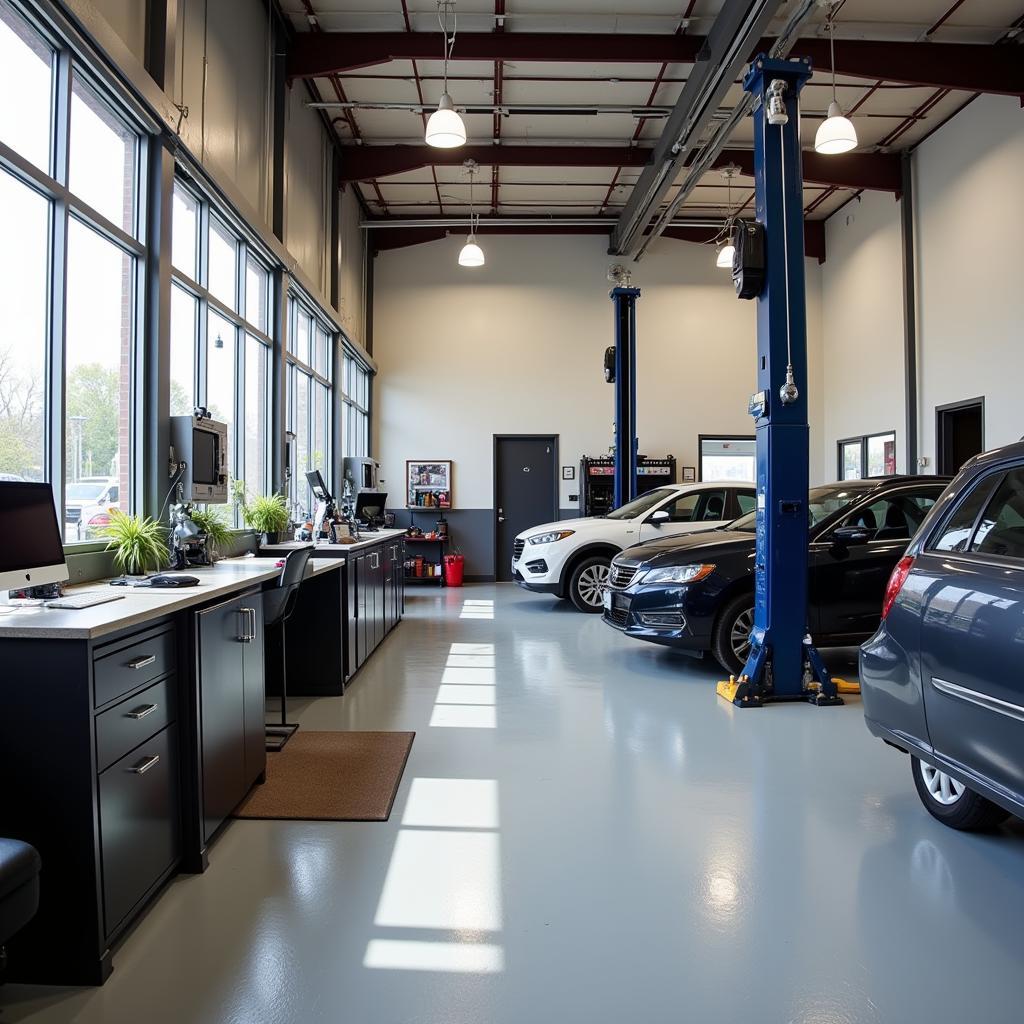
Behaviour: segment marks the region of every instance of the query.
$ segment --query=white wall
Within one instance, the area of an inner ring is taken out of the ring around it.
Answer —
[[[131,52],[140,62],[144,61],[145,49],[145,35],[146,5],[145,0],[93,0],[94,6],[115,31]]]
[[[602,351],[613,342],[612,304],[608,296],[606,238],[595,236],[483,236],[488,265],[476,271],[457,267],[456,258],[464,238],[453,236],[445,240],[380,254],[374,276],[374,355],[381,369],[375,384],[375,446],[391,491],[401,494],[405,459],[448,458],[455,460],[454,503],[459,509],[492,507],[492,435],[496,433],[552,433],[560,436],[560,464],[577,466],[581,455],[605,453],[612,441],[613,389],[602,380]],[[736,300],[728,275],[715,267],[711,247],[665,239],[637,267],[634,283],[643,289],[637,305],[638,357],[638,434],[641,452],[653,456],[676,455],[679,465],[696,466],[698,433],[753,433],[746,405],[755,385],[755,304]],[[820,322],[818,264],[808,261],[809,327],[816,348]],[[561,508],[577,509],[568,499],[580,490],[579,480],[561,483]],[[821,379],[817,351],[812,353],[811,380]]]
[[[340,311],[346,333],[352,338],[365,346],[367,340],[365,336],[365,251],[366,239],[363,231],[359,226],[363,213],[353,189],[350,185],[342,194],[340,224]]]
[[[1024,319],[1021,312],[1021,280],[1020,237],[1024,224],[1024,112],[1014,97],[980,97],[920,147],[916,160],[916,211],[918,228],[920,356],[920,449],[935,464],[935,406],[985,395],[985,447],[990,448],[1019,439],[1024,433],[1020,384],[1024,377]]]
[[[897,471],[904,472],[906,463],[902,257],[899,203],[891,193],[866,192],[826,222],[826,261],[822,268],[824,379],[822,477],[830,481],[836,477],[837,441],[851,436],[896,431]]]

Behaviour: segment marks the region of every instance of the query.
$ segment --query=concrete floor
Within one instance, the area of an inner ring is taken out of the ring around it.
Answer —
[[[115,955],[113,977],[101,990],[7,988],[0,995],[0,1021],[42,1024],[340,1024],[593,1024],[711,1022],[783,1024],[1019,1022],[1024,1011],[1020,937],[1024,911],[1024,827],[1015,822],[988,836],[957,834],[932,821],[916,800],[906,759],[868,736],[857,697],[836,710],[790,705],[740,712],[714,697],[714,667],[631,641],[565,605],[502,585],[410,594],[406,621],[378,652],[345,697],[310,701],[299,716],[306,729],[416,729],[417,735],[390,823],[232,822],[213,848],[207,873],[174,881]],[[851,652],[839,652],[833,667],[851,672]]]

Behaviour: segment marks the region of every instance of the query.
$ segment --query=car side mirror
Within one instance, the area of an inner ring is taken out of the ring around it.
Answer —
[[[867,528],[856,526],[843,526],[837,528],[833,531],[832,538],[834,542],[844,545],[854,545],[866,543],[871,539],[871,533]]]
[[[654,526],[659,526],[664,522],[669,521],[670,517],[669,513],[663,509],[653,512],[649,520]]]

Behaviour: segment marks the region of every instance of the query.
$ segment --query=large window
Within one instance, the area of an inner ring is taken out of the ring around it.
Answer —
[[[345,456],[365,457],[369,455],[369,413],[370,373],[362,363],[346,351],[344,355],[344,364],[342,378],[342,392],[344,416],[343,425],[343,436],[344,452]]]
[[[896,471],[895,436],[894,431],[880,434],[868,435],[841,440],[837,443],[838,461],[837,471],[840,480],[845,480],[894,475]]]
[[[172,247],[171,357],[170,414],[187,416],[197,405],[207,408],[214,419],[227,423],[232,479],[243,481],[250,494],[265,494],[270,486],[269,403],[272,342],[268,332],[270,272],[242,233],[234,230],[204,198],[179,181],[174,188]]]
[[[708,436],[700,435],[699,440],[699,480],[704,481],[728,481],[747,482],[754,481],[756,477],[756,440],[751,436]]]
[[[326,324],[315,314],[310,303],[294,293],[289,299],[289,327],[287,352],[288,378],[288,430],[292,436],[292,468],[289,499],[296,514],[306,513],[311,509],[312,495],[306,477],[308,471],[319,470],[329,486],[333,486],[331,478],[331,411],[332,403],[331,366],[332,334]]]
[[[0,0],[0,87],[8,100],[0,105],[0,206],[5,214],[0,247],[0,308],[4,309],[5,328],[0,338],[0,478],[50,480],[63,514],[65,543],[92,540],[113,508],[132,509],[134,504],[134,356],[145,249],[138,238],[140,181],[144,135],[127,114],[93,82],[68,51],[47,40],[6,2]],[[56,102],[62,88],[70,102]]]

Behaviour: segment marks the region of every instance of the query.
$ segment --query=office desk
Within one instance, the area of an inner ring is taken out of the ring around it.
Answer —
[[[177,590],[129,589],[124,599],[80,610],[9,606],[0,611],[0,774],[4,781],[0,832],[34,844],[43,858],[40,912],[9,945],[11,980],[99,985],[112,969],[112,948],[176,870],[203,871],[210,843],[236,805],[265,771],[264,711],[265,687],[262,588],[280,576],[275,558],[241,558],[194,571],[201,585]],[[309,586],[332,580],[340,594],[345,564],[343,558],[312,560]],[[95,584],[69,589],[74,594],[109,587]]]

